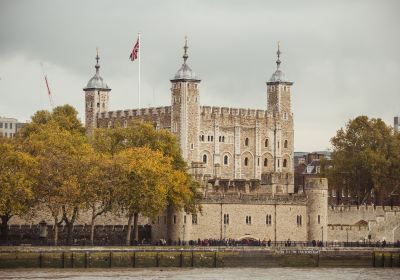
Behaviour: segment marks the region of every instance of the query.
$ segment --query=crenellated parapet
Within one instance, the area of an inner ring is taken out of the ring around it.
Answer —
[[[273,116],[267,112],[269,111],[259,109],[237,108],[226,107],[204,106],[200,106],[200,111],[202,115],[203,116],[208,117],[212,117],[216,118],[221,117],[229,117],[236,118],[234,117],[250,118],[261,119],[265,118],[269,115]]]
[[[171,106],[165,106],[161,107],[154,107],[135,109],[121,110],[104,112],[97,115],[98,119],[105,119],[126,118],[130,118],[144,116],[157,116],[171,113]]]
[[[349,212],[358,212],[375,213],[382,214],[386,212],[400,212],[400,206],[384,206],[364,205],[341,205],[343,206],[331,205],[328,210],[334,213]]]
[[[239,192],[235,193],[210,192],[205,194],[201,201],[203,203],[212,203],[235,204],[252,204],[256,205],[261,204],[272,205],[276,204],[295,205],[306,205],[307,199],[306,195],[276,195],[260,193],[243,193]]]

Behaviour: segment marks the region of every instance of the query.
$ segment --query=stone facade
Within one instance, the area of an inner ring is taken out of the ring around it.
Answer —
[[[96,74],[89,82],[85,89],[86,115],[86,126],[90,134],[93,127],[112,127],[116,125],[127,126],[130,120],[139,119],[151,122],[157,127],[169,130],[177,137],[183,157],[189,164],[202,162],[202,175],[211,178],[260,180],[263,174],[283,173],[286,180],[274,181],[272,187],[274,191],[282,193],[293,193],[293,150],[294,144],[293,115],[291,109],[291,87],[293,83],[286,81],[279,67],[280,62],[278,57],[278,69],[267,83],[267,110],[202,106],[200,104],[200,80],[194,73],[187,64],[187,45],[185,45],[184,63],[171,81],[171,106],[129,110],[107,111],[109,101],[108,96],[110,90],[99,75],[98,71],[100,66],[96,63]],[[100,78],[102,84],[97,87],[92,86],[94,78],[97,82]]]

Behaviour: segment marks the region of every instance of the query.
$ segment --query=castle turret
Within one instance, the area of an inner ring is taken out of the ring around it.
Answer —
[[[85,93],[85,121],[86,131],[88,134],[92,134],[93,129],[97,127],[97,114],[108,111],[109,99],[109,93],[111,90],[100,75],[99,72],[100,67],[99,62],[99,55],[97,50],[96,63],[95,67],[96,71],[95,75],[89,80],[85,88],[83,89]]]
[[[176,136],[178,140],[183,158],[189,163],[199,161],[199,145],[200,115],[199,84],[201,80],[194,73],[187,63],[188,56],[187,52],[188,48],[187,42],[187,38],[185,38],[185,42],[183,59],[183,63],[181,67],[177,72],[171,82],[171,105],[172,109],[171,118],[171,130]]]
[[[290,193],[294,193],[294,166],[293,162],[294,158],[294,138],[293,115],[291,109],[291,87],[294,83],[287,80],[284,73],[281,69],[281,62],[280,58],[281,54],[279,41],[278,44],[276,66],[276,70],[267,83],[267,110],[273,115],[273,138],[272,144],[274,161],[273,172],[279,172],[289,173],[284,187],[284,192]]]
[[[328,182],[326,178],[307,177],[305,181],[305,192],[307,196],[307,218],[308,240],[318,240],[323,241],[327,240],[327,230],[328,208]]]

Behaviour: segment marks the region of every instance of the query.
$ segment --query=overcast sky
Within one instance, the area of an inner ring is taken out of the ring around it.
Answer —
[[[266,109],[266,83],[275,69],[277,40],[281,42],[281,67],[289,79],[294,82],[292,104],[295,120],[295,151],[323,150],[330,147],[329,139],[350,119],[362,114],[381,118],[392,126],[393,116],[400,113],[399,91],[400,65],[400,1],[320,1],[157,1],[36,1],[0,0],[0,116],[14,117],[22,121],[28,120],[38,109],[50,109],[40,63],[44,64],[56,105],[71,104],[79,110],[80,118],[84,120],[84,94],[82,89],[94,73],[96,46],[100,49],[101,75],[112,89],[110,96],[110,110],[137,108],[138,65],[129,61],[129,53],[139,31],[142,35],[142,105],[149,106],[170,105],[170,80],[182,63],[182,50],[185,34],[189,39],[189,64],[201,79],[201,105]]]

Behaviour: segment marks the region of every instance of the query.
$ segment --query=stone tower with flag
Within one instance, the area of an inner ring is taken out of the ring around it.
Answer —
[[[154,108],[143,108],[108,111],[108,94],[110,90],[99,75],[99,67],[96,63],[96,74],[88,83],[85,89],[86,97],[86,124],[89,134],[94,127],[111,127],[117,124],[121,126],[129,125],[129,121],[133,119],[139,119],[151,122],[158,129],[167,129],[177,137],[183,158],[187,161],[188,165],[201,170],[200,175],[205,180],[216,179],[220,182],[234,180],[258,180],[263,187],[274,193],[292,193],[294,188],[293,169],[293,117],[291,109],[291,87],[293,83],[287,80],[281,68],[281,52],[278,46],[277,68],[267,83],[267,109],[255,109],[206,106],[200,104],[200,79],[188,65],[188,46],[186,38],[184,47],[183,62],[179,69],[171,80],[171,105]],[[265,95],[261,92],[260,100],[266,99]]]

